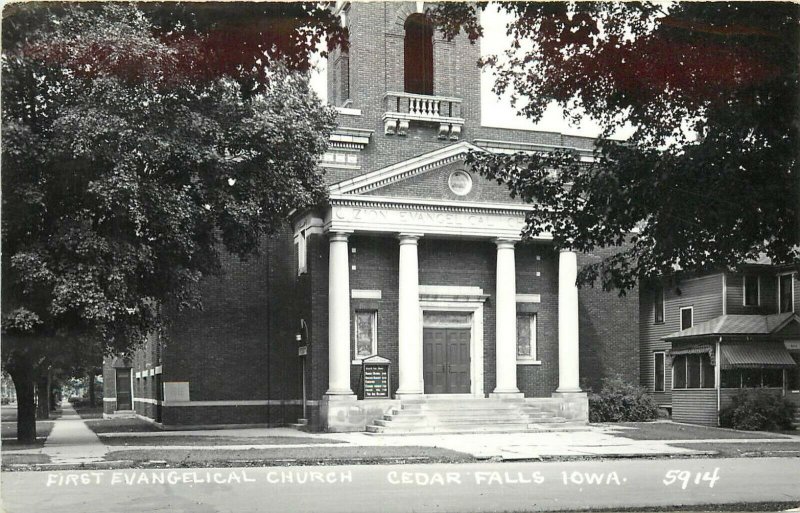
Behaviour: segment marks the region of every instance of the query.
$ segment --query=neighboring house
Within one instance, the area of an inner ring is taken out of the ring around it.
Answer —
[[[719,411],[727,405],[740,388],[764,388],[786,396],[800,406],[800,316],[800,285],[796,268],[753,263],[743,265],[735,272],[721,272],[683,279],[677,283],[667,280],[640,289],[641,382],[661,406],[671,410],[673,420],[717,426]]]
[[[446,42],[426,23],[418,2],[342,3],[338,10],[351,35],[349,52],[333,51],[328,66],[329,101],[339,110],[339,123],[323,161],[330,190],[329,203],[296,215],[286,232],[265,241],[261,254],[244,262],[228,257],[224,275],[203,281],[204,311],[179,314],[167,340],[154,339],[130,358],[106,362],[106,413],[131,409],[166,426],[291,423],[304,416],[313,427],[331,430],[395,429],[399,423],[434,422],[436,406],[447,412],[453,429],[500,422],[506,429],[526,429],[531,422],[586,421],[588,403],[580,383],[597,387],[604,376],[618,375],[635,382],[639,374],[637,294],[622,297],[591,288],[578,291],[574,280],[580,267],[603,256],[554,250],[549,234],[521,243],[520,236],[528,206],[510,197],[507,189],[469,170],[463,162],[468,151],[545,151],[568,148],[589,160],[594,141],[556,133],[492,128],[481,125],[480,47],[461,36]],[[403,420],[389,414],[394,410],[417,411]],[[458,416],[468,407],[469,418]]]

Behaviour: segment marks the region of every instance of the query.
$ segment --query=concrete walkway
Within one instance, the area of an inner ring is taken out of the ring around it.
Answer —
[[[800,437],[788,436],[777,438],[682,440],[635,440],[610,434],[611,429],[601,426],[587,426],[582,431],[535,433],[499,433],[386,436],[358,433],[304,433],[285,428],[262,428],[234,430],[152,432],[148,433],[111,433],[100,435],[103,440],[119,437],[145,440],[154,436],[177,437],[206,437],[221,436],[228,438],[246,437],[251,439],[241,444],[210,445],[181,445],[178,438],[174,444],[139,445],[134,442],[129,445],[108,447],[111,451],[124,450],[160,451],[165,450],[245,450],[291,448],[299,451],[311,447],[399,447],[416,446],[441,448],[465,453],[481,459],[494,458],[504,460],[533,459],[563,456],[628,457],[684,456],[709,454],[708,452],[673,446],[677,444],[695,443],[796,442],[800,447]],[[320,441],[312,445],[287,442],[281,444],[264,445],[250,440],[261,437],[314,438]],[[331,439],[339,443],[328,443]]]
[[[65,402],[62,406],[62,417],[56,420],[51,432],[40,452],[50,457],[52,463],[74,464],[87,463],[92,463],[103,460],[108,450],[107,446],[86,425],[70,404]]]

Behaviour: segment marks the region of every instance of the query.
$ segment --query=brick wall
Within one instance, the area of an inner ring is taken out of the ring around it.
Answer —
[[[258,254],[244,261],[231,254],[223,254],[223,274],[204,279],[200,286],[204,309],[172,313],[173,322],[168,338],[164,343],[163,382],[189,381],[190,400],[195,401],[229,401],[244,400],[299,399],[301,395],[300,365],[295,338],[297,317],[292,292],[295,282],[291,235],[285,232],[265,239]],[[259,422],[273,422],[270,416],[277,415],[282,419],[291,417],[283,408],[262,407],[256,415],[250,407],[227,406],[223,407],[195,407],[165,408],[164,423],[180,422],[207,424],[251,422],[257,417]],[[198,415],[202,412],[230,412],[223,420],[207,417],[204,423]],[[154,393],[152,378],[145,384],[143,379],[141,393]]]

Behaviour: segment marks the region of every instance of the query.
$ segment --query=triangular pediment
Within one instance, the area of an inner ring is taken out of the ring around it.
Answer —
[[[435,200],[460,201],[475,203],[502,203],[521,204],[520,200],[511,198],[507,187],[485,178],[467,168],[465,159],[469,151],[486,151],[474,145],[463,141],[332,185],[330,194],[358,195]]]

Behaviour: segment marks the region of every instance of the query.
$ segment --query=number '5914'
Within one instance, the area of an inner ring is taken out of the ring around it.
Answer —
[[[694,472],[686,470],[667,470],[663,483],[668,486],[678,483],[681,489],[686,489],[691,484],[699,486],[707,484],[709,488],[713,488],[714,484],[719,480],[719,467],[715,467],[712,471],[708,471],[704,472],[700,471]]]

